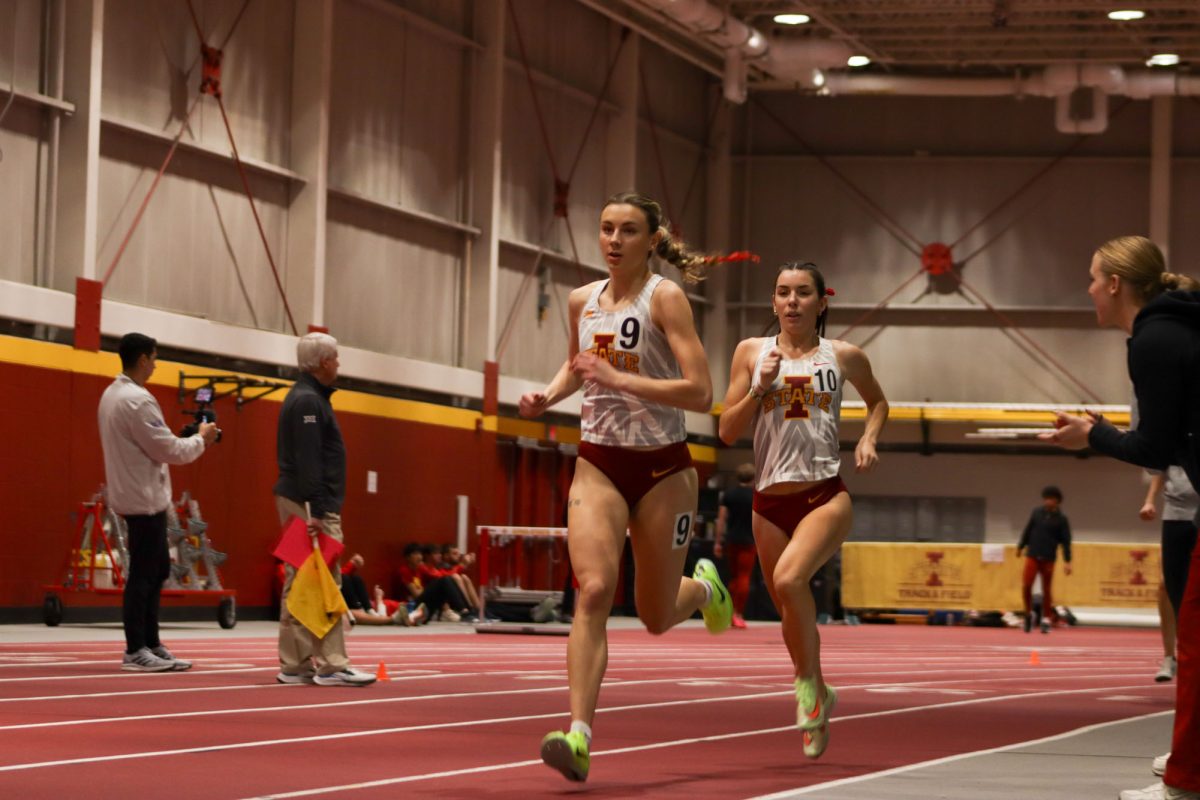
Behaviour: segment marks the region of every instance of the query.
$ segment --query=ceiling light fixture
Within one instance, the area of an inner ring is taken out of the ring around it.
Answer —
[[[800,13],[784,13],[775,15],[773,19],[775,23],[786,25],[801,25],[809,23],[811,19],[808,15]]]
[[[1173,53],[1159,53],[1151,56],[1146,62],[1147,66],[1174,66],[1180,63],[1180,56]]]
[[[1145,11],[1134,9],[1122,9],[1108,12],[1108,18],[1115,21],[1132,21],[1141,19],[1145,17]]]
[[[852,55],[847,60],[847,66],[854,68],[866,66],[871,63],[871,59],[867,56],[863,55]]]

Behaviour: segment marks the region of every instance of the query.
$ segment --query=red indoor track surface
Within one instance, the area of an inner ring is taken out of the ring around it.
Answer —
[[[538,744],[545,732],[568,725],[564,639],[532,636],[422,635],[351,637],[351,658],[362,669],[385,662],[392,679],[365,689],[278,685],[274,639],[220,638],[172,642],[176,654],[197,661],[191,672],[147,675],[119,671],[119,645],[108,643],[0,644],[0,795],[16,798],[110,797],[239,798],[270,796],[496,798],[557,796],[583,791],[590,797],[746,798],[1068,732],[1089,725],[1170,710],[1175,686],[1150,681],[1159,653],[1157,632],[1070,629],[1043,636],[1009,630],[865,626],[822,628],[824,673],[840,692],[827,753],[817,762],[804,758],[795,722],[791,669],[777,627],[755,627],[714,638],[694,627],[657,637],[629,629],[610,632],[609,670],[594,728],[591,775],[585,786],[570,784],[539,763]]]

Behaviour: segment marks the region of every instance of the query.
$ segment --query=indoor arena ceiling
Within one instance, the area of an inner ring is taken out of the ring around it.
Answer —
[[[865,69],[900,74],[953,75],[997,75],[1057,63],[1095,63],[1144,68],[1152,55],[1172,52],[1181,58],[1180,70],[1200,71],[1200,0],[885,0],[708,0],[710,5],[723,10],[773,42],[819,41],[843,43],[852,53],[868,56],[872,63]],[[665,39],[686,47],[715,71],[721,69],[721,49],[709,36],[690,28],[668,9],[673,0],[619,0],[605,5],[624,5],[626,11]],[[1109,12],[1125,9],[1145,12],[1143,18],[1125,21],[1109,19]],[[773,21],[777,14],[801,14],[810,18],[806,24],[786,25]],[[751,59],[751,85],[769,76]]]

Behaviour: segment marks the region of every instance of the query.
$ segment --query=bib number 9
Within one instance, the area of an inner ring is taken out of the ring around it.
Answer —
[[[687,546],[690,540],[693,526],[692,521],[693,516],[691,512],[685,512],[676,516],[673,530],[672,549],[679,549]]]

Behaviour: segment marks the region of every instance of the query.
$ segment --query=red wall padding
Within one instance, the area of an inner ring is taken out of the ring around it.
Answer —
[[[437,543],[454,541],[456,534],[456,494],[470,497],[470,531],[479,523],[559,526],[573,463],[558,452],[519,449],[489,433],[341,412],[337,413],[348,452],[347,494],[343,514],[348,552],[361,552],[366,560],[364,579],[390,589],[404,544],[411,541]],[[0,512],[4,527],[0,551],[0,608],[41,606],[44,584],[60,581],[68,552],[74,544],[73,514],[105,480],[96,419],[98,400],[112,378],[0,362]],[[279,532],[271,492],[277,476],[275,457],[276,427],[282,392],[273,398],[252,402],[235,412],[232,399],[220,399],[216,406],[224,438],[195,463],[171,469],[175,500],[185,488],[199,501],[214,547],[230,555],[220,574],[226,587],[237,589],[239,606],[271,606],[274,582],[272,548]],[[169,425],[176,429],[187,422],[173,388],[151,385]],[[367,469],[378,472],[378,494],[367,494]],[[699,464],[702,481],[711,471],[711,465]]]

